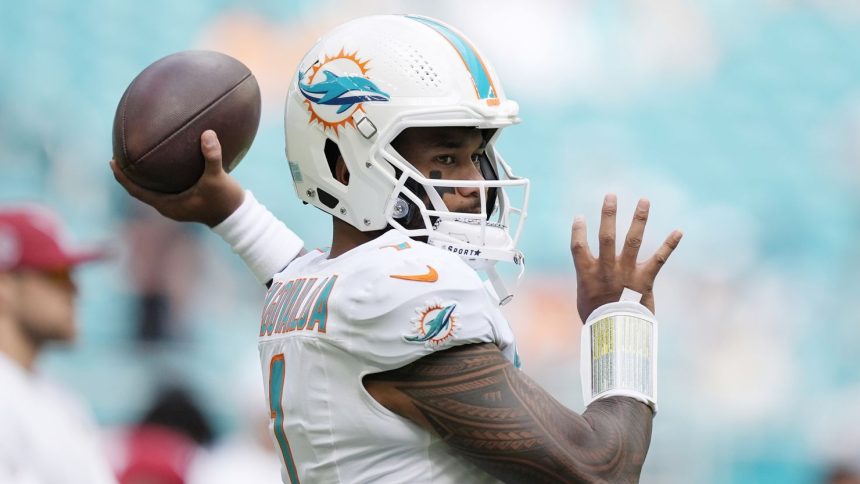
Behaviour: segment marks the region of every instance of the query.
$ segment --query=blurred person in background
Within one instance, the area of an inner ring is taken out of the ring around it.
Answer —
[[[174,224],[158,215],[151,207],[133,201],[128,204],[124,225],[123,238],[133,256],[128,259],[129,268],[128,272],[133,293],[135,310],[134,319],[134,335],[140,344],[161,344],[174,342],[183,336],[184,311],[189,303],[193,289],[192,276],[198,273],[201,248],[197,230],[190,226]]]
[[[298,197],[335,217],[331,250],[303,253],[303,242],[223,171],[217,134],[207,130],[201,139],[207,170],[195,186],[179,195],[161,195],[134,185],[112,161],[111,167],[119,183],[131,194],[173,220],[205,222],[234,247],[261,282],[270,286],[260,330],[260,354],[270,409],[270,433],[281,453],[283,482],[497,482],[636,482],[649,447],[656,399],[653,332],[654,278],[682,238],[679,230],[671,233],[653,256],[639,264],[637,258],[650,208],[647,200],[639,201],[620,255],[616,253],[616,196],[605,196],[599,231],[600,249],[596,258],[587,247],[584,217],[574,221],[570,245],[578,280],[578,309],[582,320],[634,328],[623,345],[600,344],[600,360],[613,365],[626,355],[643,361],[625,384],[613,380],[599,391],[583,390],[587,407],[583,415],[569,410],[521,372],[513,332],[498,308],[513,295],[494,269],[498,260],[522,264],[508,216],[518,212],[519,229],[525,214],[528,180],[514,176],[494,147],[500,130],[519,121],[517,104],[505,98],[496,75],[459,31],[428,17],[391,15],[360,18],[341,26],[322,38],[307,54],[291,84],[287,102],[287,152]],[[585,381],[607,379],[583,357]],[[514,208],[508,194],[525,191]],[[486,271],[486,286],[477,270]],[[623,301],[626,288],[634,294]]]
[[[164,387],[159,391],[138,422],[120,434],[112,448],[120,484],[184,484],[187,480],[190,466],[202,449],[212,441],[212,430],[207,417],[190,392],[181,385],[174,384]]]
[[[833,465],[826,473],[823,484],[860,484],[860,463],[851,463],[855,465],[844,464],[838,465]]]
[[[72,272],[79,264],[104,258],[103,250],[73,250],[63,243],[60,221],[49,210],[36,206],[0,207],[0,483],[8,484],[114,483],[115,479],[104,453],[96,426],[83,403],[37,370],[39,354],[50,343],[68,344],[74,341],[77,330],[75,317],[77,289]]]

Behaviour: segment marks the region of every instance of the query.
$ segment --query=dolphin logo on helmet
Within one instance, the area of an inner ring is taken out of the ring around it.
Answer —
[[[355,76],[339,76],[328,70],[324,70],[325,79],[312,85],[301,83],[304,77],[300,72],[299,81],[299,89],[304,97],[315,104],[338,106],[337,114],[343,113],[358,103],[369,101],[388,101],[390,96],[377,87],[373,82],[366,78]]]

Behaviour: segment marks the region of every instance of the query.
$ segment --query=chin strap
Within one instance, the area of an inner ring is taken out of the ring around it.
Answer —
[[[525,265],[524,259],[521,254],[518,254],[514,263],[519,267],[515,281],[505,281],[496,269],[495,262],[480,269],[487,275],[487,279],[484,283],[485,288],[492,298],[497,301],[500,307],[510,302],[514,296],[514,292],[518,286],[524,273]]]
[[[522,277],[525,265],[524,258],[521,252],[512,249],[513,243],[504,226],[491,222],[482,222],[472,219],[446,220],[438,219],[428,240],[429,244],[457,254],[471,267],[486,274],[487,278],[484,284],[487,291],[500,305],[507,304],[513,297],[513,293]],[[496,264],[501,261],[514,263],[519,269],[515,281],[505,280],[496,269]]]

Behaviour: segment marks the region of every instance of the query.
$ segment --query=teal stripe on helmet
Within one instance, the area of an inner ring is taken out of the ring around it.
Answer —
[[[479,99],[494,98],[498,97],[495,93],[486,68],[472,46],[468,42],[455,32],[446,26],[426,17],[412,16],[406,16],[409,18],[415,20],[431,27],[447,39],[458,52],[469,70],[473,80]]]

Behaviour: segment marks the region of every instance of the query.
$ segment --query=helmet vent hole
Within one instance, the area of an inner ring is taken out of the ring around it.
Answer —
[[[422,52],[412,45],[407,43],[394,41],[389,45],[400,60],[397,64],[397,66],[405,76],[409,77],[416,85],[428,88],[437,88],[441,86],[441,82],[437,73],[428,59]]]
[[[322,189],[318,187],[317,192],[320,201],[324,205],[330,209],[334,209],[339,203],[338,199]]]
[[[426,87],[439,87],[438,76],[429,61],[420,53],[415,49],[412,54],[412,61],[410,66],[413,70],[413,77]]]

